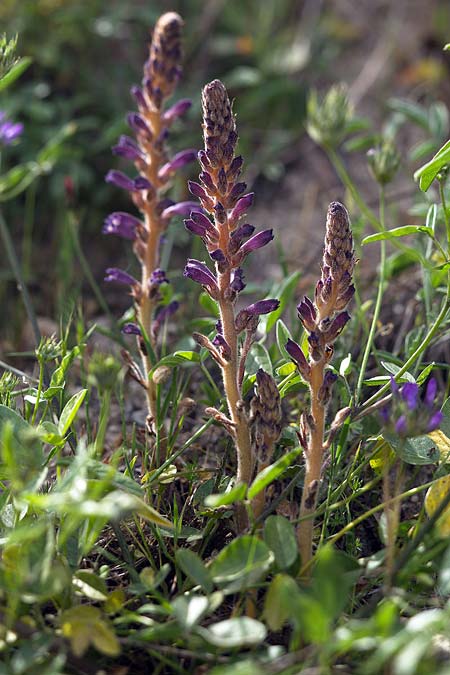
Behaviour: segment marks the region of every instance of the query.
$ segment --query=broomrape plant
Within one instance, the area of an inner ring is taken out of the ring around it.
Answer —
[[[134,205],[140,212],[141,218],[122,212],[113,212],[105,221],[103,233],[114,234],[133,241],[133,250],[141,266],[141,277],[140,282],[125,271],[115,268],[107,268],[105,280],[129,286],[134,301],[137,323],[127,323],[123,328],[124,333],[137,335],[142,360],[143,374],[139,379],[146,391],[150,428],[155,434],[157,419],[157,385],[149,374],[156,361],[158,333],[164,321],[178,309],[177,300],[163,306],[160,290],[161,285],[169,282],[165,272],[159,266],[161,238],[173,216],[189,214],[195,204],[191,202],[174,202],[166,196],[171,180],[178,169],[195,159],[196,151],[190,149],[179,152],[172,157],[168,156],[167,139],[172,123],[189,109],[191,102],[185,98],[166,108],[166,101],[173,95],[181,74],[181,37],[182,19],[177,13],[170,12],[161,16],[154,28],[148,59],[145,64],[142,87],[133,86],[132,92],[139,110],[128,114],[127,121],[135,138],[124,135],[113,149],[114,154],[133,162],[138,172],[137,177],[131,178],[120,171],[112,170],[106,175],[106,181],[129,192]],[[164,459],[164,438],[157,449],[160,464]]]

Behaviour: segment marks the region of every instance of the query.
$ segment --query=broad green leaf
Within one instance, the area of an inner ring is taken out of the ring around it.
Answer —
[[[274,556],[265,543],[255,536],[245,535],[234,540],[220,552],[211,564],[210,569],[214,583],[228,592],[232,593],[242,591],[255,585],[268,571],[274,560]]]
[[[65,406],[61,414],[58,426],[58,430],[61,436],[64,436],[68,431],[76,416],[78,411],[82,404],[86,396],[88,389],[83,389],[71,397]]]
[[[61,615],[61,626],[63,636],[69,639],[72,650],[76,656],[81,657],[87,650],[89,646],[93,646],[100,652],[105,655],[112,657],[118,656],[120,652],[120,644],[110,624],[103,618],[100,610],[96,607],[85,605],[69,608]]]
[[[192,551],[186,548],[181,548],[176,551],[175,557],[177,563],[186,576],[196,585],[200,585],[206,593],[211,593],[213,589],[213,584],[211,574],[208,568],[204,564],[199,555]]]
[[[261,343],[256,342],[252,346],[246,362],[246,372],[250,375],[255,374],[260,367],[266,372],[273,376],[272,363],[267,349]]]
[[[0,456],[6,470],[8,479],[13,481],[18,489],[33,479],[42,468],[44,460],[42,443],[38,436],[38,432],[16,412],[4,405],[0,405]]]
[[[439,583],[439,592],[445,595],[450,595],[450,547],[448,547],[445,552],[440,568],[438,581]]]
[[[264,540],[275,555],[275,561],[279,569],[284,570],[288,568],[297,560],[298,554],[298,546],[295,531],[293,525],[284,516],[272,515],[266,519],[264,526]]]
[[[172,604],[173,613],[178,621],[184,628],[189,630],[198,623],[199,623],[206,613],[209,607],[209,602],[207,597],[198,595],[187,595],[176,597]]]
[[[239,483],[231,488],[231,489],[223,493],[210,494],[205,499],[205,505],[210,508],[215,508],[230,505],[236,502],[245,499],[247,488],[247,483]]]
[[[280,366],[276,368],[276,374],[279,376],[284,378],[295,373],[297,369],[295,364],[291,361],[287,362],[289,363],[285,363]]]
[[[390,362],[381,360],[381,366],[395,377],[401,368],[397,364]],[[407,370],[402,376],[400,381],[405,381],[415,383],[415,380],[411,373],[410,374]]]
[[[48,421],[44,421],[38,428],[39,435],[44,442],[55,446],[59,446],[64,445],[65,441],[64,437],[60,435],[58,428],[53,422]]]
[[[269,485],[282,475],[286,469],[290,467],[295,458],[301,453],[302,449],[299,447],[292,450],[272,464],[261,471],[255,478],[248,490],[248,498],[252,499]]]
[[[419,233],[424,233],[430,236],[433,236],[433,231],[430,227],[409,225],[411,226],[404,226],[385,231],[383,232],[375,233],[364,238],[361,243],[363,245],[374,242],[383,240],[387,240]]]
[[[450,140],[445,143],[429,162],[418,169],[414,174],[414,179],[419,181],[420,189],[425,192],[428,190],[431,184],[441,170],[450,163]]]
[[[439,459],[439,452],[432,438],[428,435],[419,436],[405,439],[393,434],[385,433],[383,435],[398,456],[404,461],[409,464],[418,465],[424,465],[436,463]]]
[[[290,576],[286,574],[277,574],[271,582],[265,597],[263,617],[272,631],[278,631],[289,621],[295,620],[299,608],[297,602],[299,594],[298,586],[295,580]]]
[[[234,617],[211,625],[207,628],[203,628],[199,630],[200,634],[206,641],[215,646],[227,649],[231,649],[239,647],[247,647],[256,645],[264,641],[267,635],[267,631],[263,623],[252,618],[248,617]]]

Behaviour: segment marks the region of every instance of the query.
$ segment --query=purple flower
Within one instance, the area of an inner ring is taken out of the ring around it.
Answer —
[[[187,164],[195,160],[197,156],[197,151],[193,149],[188,149],[190,150],[185,150],[178,153],[168,162],[162,166],[158,173],[159,178],[163,180],[167,178],[177,170]]]
[[[250,315],[255,316],[270,313],[278,309],[280,301],[276,299],[268,299],[259,301],[250,305],[244,310]]]
[[[104,279],[107,282],[115,282],[129,286],[135,287],[138,283],[137,280],[132,276],[126,272],[118,268],[106,268],[106,275]]]
[[[395,423],[395,430],[397,434],[401,436],[406,435],[407,435],[407,420],[406,415],[401,415],[397,420]]]
[[[316,309],[310,299],[305,295],[303,299],[299,304],[297,308],[298,315],[305,329],[309,331],[313,331],[316,326],[316,315],[317,317]]]
[[[0,145],[8,146],[23,133],[24,125],[21,123],[15,123],[7,119],[4,112],[0,110]]]
[[[163,210],[161,215],[163,219],[169,219],[176,215],[183,216],[188,216],[193,209],[199,209],[198,203],[191,201],[187,201],[183,202],[179,202],[170,206]]]
[[[203,213],[196,211],[192,211],[190,214],[190,219],[186,219],[184,222],[186,229],[195,234],[204,237],[208,234],[214,237],[218,236],[217,230],[211,222]]]
[[[176,119],[184,114],[191,106],[193,102],[189,99],[182,99],[176,103],[172,106],[166,110],[163,116],[163,121],[167,123],[172,123]]]
[[[112,148],[112,152],[116,155],[121,156],[132,161],[141,160],[145,160],[145,156],[135,141],[126,135],[120,136],[118,144]]]
[[[122,171],[112,170],[105,176],[105,181],[125,190],[132,192],[143,190],[152,190],[153,188],[152,184],[145,178],[141,176],[136,177],[134,180],[125,175]]]
[[[179,301],[173,301],[169,303],[169,304],[159,308],[156,313],[155,320],[159,324],[160,324],[175,313],[179,307]]]
[[[240,249],[241,253],[245,255],[251,252],[263,247],[269,243],[274,238],[272,229],[268,229],[258,233],[250,238]]]
[[[150,279],[150,283],[153,284],[160,285],[164,283],[169,283],[169,281],[164,270],[157,268],[152,273]]]
[[[131,129],[137,134],[142,133],[146,134],[147,140],[152,139],[152,133],[146,121],[141,115],[137,113],[132,112],[127,114],[127,122]]]
[[[408,382],[404,384],[401,390],[401,395],[403,399],[406,403],[409,410],[411,411],[416,409],[418,405],[419,389],[418,385],[415,383]]]
[[[122,327],[121,332],[125,334],[131,334],[139,336],[142,334],[140,329],[138,325],[137,324],[132,322],[127,322],[129,323],[125,323]]]
[[[237,200],[243,193],[246,189],[248,185],[244,182],[237,182],[239,183],[235,183],[229,194],[229,200]]]
[[[342,331],[345,326],[350,319],[348,312],[344,311],[339,314],[332,320],[331,324],[324,335],[325,343],[331,344],[338,336]]]
[[[125,212],[114,212],[107,217],[103,227],[102,232],[106,234],[114,234],[133,241],[136,237],[136,229],[142,225],[141,221],[137,218]]]
[[[431,417],[429,421],[426,430],[427,434],[428,433],[437,429],[440,425],[442,421],[443,417],[443,413],[440,411],[436,411]]]
[[[188,259],[188,260],[183,273],[185,277],[189,278],[196,282],[213,290],[218,291],[217,283],[216,279],[207,266],[203,263],[194,259]]]
[[[294,363],[297,367],[300,373],[305,379],[309,379],[311,369],[305,356],[300,346],[296,342],[289,338],[285,346],[285,348]]]
[[[131,93],[132,95],[135,99],[137,103],[140,110],[146,110],[148,106],[147,105],[143,91],[140,87],[134,85],[131,89]]]
[[[253,203],[254,193],[248,193],[248,194],[240,198],[234,207],[230,215],[231,222],[237,222],[242,215],[247,212]]]
[[[429,407],[433,406],[437,391],[437,381],[433,376],[428,382],[426,391],[425,396],[425,404]]]
[[[192,195],[201,199],[208,199],[208,196],[205,191],[203,187],[199,184],[195,182],[190,180],[189,182],[188,180],[188,188]]]
[[[222,263],[226,261],[226,257],[223,251],[219,248],[210,253],[210,255],[211,259],[215,261],[215,262]]]
[[[230,288],[237,293],[241,292],[245,287],[243,270],[240,268],[236,268],[231,275]]]

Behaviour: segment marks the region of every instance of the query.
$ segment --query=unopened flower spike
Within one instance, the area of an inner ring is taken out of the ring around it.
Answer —
[[[354,293],[352,275],[355,262],[352,236],[348,214],[344,206],[338,202],[332,202],[328,207],[321,277],[316,284],[314,301],[304,296],[297,308],[299,318],[308,336],[308,358],[299,345],[290,338],[285,347],[302,376],[310,386],[310,413],[303,415],[301,437],[305,452],[305,476],[300,513],[301,523],[298,530],[299,547],[303,565],[307,564],[312,555],[313,516],[318,497],[323,459],[326,408],[331,396],[332,387],[337,377],[328,367],[333,354],[333,344],[351,317],[345,309]]]
[[[174,92],[181,74],[181,31],[183,23],[181,18],[176,12],[168,12],[160,17],[154,28],[148,58],[144,66],[142,86],[131,88],[138,110],[127,115],[130,136],[122,135],[113,149],[113,153],[133,163],[137,175],[131,176],[118,170],[111,170],[106,177],[106,181],[128,192],[140,216],[122,212],[114,212],[105,220],[103,231],[133,241],[134,251],[142,269],[140,282],[113,268],[108,270],[107,280],[128,283],[133,289],[137,321],[143,328],[150,340],[153,351],[157,354],[157,336],[162,323],[176,308],[176,302],[159,309],[161,300],[160,285],[168,281],[165,272],[159,268],[160,245],[169,222],[175,216],[188,216],[194,208],[199,210],[198,202],[190,201],[176,203],[166,197],[166,192],[175,173],[186,164],[196,158],[198,151],[191,149],[183,150],[175,154],[169,153],[166,143],[170,127],[176,118],[181,116],[190,108],[190,101],[184,99],[166,106],[168,100]],[[140,344],[150,420],[154,431],[157,410],[156,397],[156,385],[148,375],[153,366],[140,339]],[[141,331],[136,331],[133,324],[126,324],[125,333],[140,335]],[[163,462],[165,450],[162,443],[159,452],[159,460]]]
[[[245,360],[255,335],[260,315],[274,311],[279,307],[279,301],[274,299],[260,300],[239,311],[235,307],[238,296],[245,286],[242,264],[247,255],[268,244],[273,237],[272,230],[264,230],[250,239],[254,232],[254,226],[240,222],[253,202],[253,193],[245,194],[246,184],[238,180],[243,161],[240,156],[235,156],[237,138],[236,123],[227,91],[221,81],[215,79],[204,87],[202,97],[204,148],[198,155],[201,168],[199,182],[191,181],[188,186],[192,194],[198,198],[204,213],[196,209],[184,223],[189,232],[201,237],[214,269],[214,273],[206,263],[195,260],[187,260],[184,275],[200,284],[218,304],[220,322],[217,333],[211,343],[206,336],[195,335],[197,342],[208,349],[221,368],[230,419],[225,426],[231,433],[236,446],[237,462],[237,481],[249,483],[252,478],[255,462],[249,425],[242,398],[241,386],[245,367]],[[237,513],[237,528],[242,531],[248,525],[245,511],[239,506]]]

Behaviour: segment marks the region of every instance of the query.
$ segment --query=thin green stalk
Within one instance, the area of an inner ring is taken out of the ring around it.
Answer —
[[[107,427],[108,423],[111,404],[111,389],[106,389],[103,393],[101,403],[99,422],[95,444],[95,455],[98,459],[102,456]]]
[[[439,181],[439,193],[443,209],[444,219],[446,229],[447,243],[447,257],[450,258],[450,219],[447,210],[444,188],[445,179]]]
[[[386,240],[380,240],[380,257],[379,278],[377,295],[370,328],[369,334],[367,338],[359,373],[355,394],[355,405],[357,405],[359,400],[368,362],[374,340],[378,320],[380,313],[385,283],[386,273]],[[384,186],[380,186],[380,222],[381,230],[385,231],[385,193]]]
[[[25,279],[29,280],[31,269],[31,259],[33,243],[33,229],[34,223],[37,188],[39,180],[37,179],[31,183],[26,193],[25,201],[24,230],[22,244],[22,263],[23,275]]]
[[[38,408],[40,403],[41,395],[43,387],[44,379],[44,372],[45,368],[44,363],[41,358],[39,360],[39,379],[37,392],[31,422],[32,426],[34,424],[36,419]]]
[[[26,312],[32,328],[36,346],[38,345],[41,339],[41,335],[34,310],[22,273],[19,261],[15,252],[14,246],[8,228],[1,211],[0,212],[0,234],[3,241],[6,252],[8,258],[25,306]]]

